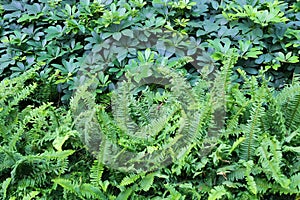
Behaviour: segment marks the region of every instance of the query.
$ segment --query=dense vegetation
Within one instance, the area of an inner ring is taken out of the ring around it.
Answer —
[[[177,1],[161,0],[146,1],[142,0],[115,1],[111,0],[65,0],[1,0],[0,5],[0,170],[0,199],[10,199],[204,199],[300,199],[300,68],[299,58],[300,50],[300,2],[295,0],[284,1],[254,0],[221,1],[207,0],[181,0]]]

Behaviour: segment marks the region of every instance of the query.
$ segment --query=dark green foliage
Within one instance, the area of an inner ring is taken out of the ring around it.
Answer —
[[[213,52],[213,58],[220,60],[222,56],[227,53],[230,48],[237,48],[241,56],[235,67],[244,69],[250,75],[257,75],[261,67],[268,69],[267,74],[271,79],[270,84],[276,87],[281,87],[284,83],[289,81],[293,73],[299,73],[298,58],[300,48],[299,15],[299,3],[295,1],[282,2],[278,1],[225,1],[171,1],[167,0],[143,1],[98,1],[82,0],[77,3],[73,0],[67,1],[53,0],[49,1],[43,0],[36,2],[26,0],[20,1],[1,1],[0,26],[0,74],[2,78],[9,76],[15,77],[36,65],[42,66],[39,73],[44,81],[56,74],[55,79],[51,79],[52,89],[58,87],[59,94],[51,93],[57,97],[49,97],[54,101],[58,101],[59,97],[64,102],[68,101],[76,84],[73,79],[77,71],[85,51],[98,51],[103,41],[110,37],[118,41],[120,38],[129,37],[141,40],[147,35],[134,35],[134,31],[138,29],[155,31],[159,30],[176,31],[193,38],[193,44],[188,44],[182,40],[179,44],[176,37],[168,38],[169,44],[160,46],[160,54],[167,56],[172,56],[175,50],[169,50],[175,47],[191,47],[190,53],[203,49]],[[109,68],[110,79],[119,78],[124,72],[124,68],[127,62],[138,56],[132,41],[128,45],[134,49],[129,49],[124,46],[118,48],[117,64],[110,58],[103,61]],[[204,64],[211,61],[205,57],[198,57],[195,62]],[[50,84],[46,82],[44,87]],[[179,52],[175,52],[177,57]]]

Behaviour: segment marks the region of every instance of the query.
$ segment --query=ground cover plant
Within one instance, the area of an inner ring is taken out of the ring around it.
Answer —
[[[1,0],[0,5],[0,149],[0,199],[212,199],[300,199],[300,75],[299,55],[300,51],[300,1],[241,0],[237,1],[157,0],[150,1],[136,0],[121,1],[105,0],[66,0],[29,0],[11,1]],[[223,117],[222,126],[216,125],[216,113]],[[218,133],[218,137],[211,137],[212,129]],[[92,78],[92,82],[84,81],[86,77]]]

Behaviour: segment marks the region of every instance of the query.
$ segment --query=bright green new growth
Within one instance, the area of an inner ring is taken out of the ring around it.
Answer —
[[[15,79],[3,81],[1,101],[1,126],[0,173],[6,175],[2,180],[1,198],[5,200],[9,197],[16,198],[65,199],[69,198],[90,199],[116,199],[145,198],[150,191],[158,198],[200,198],[219,199],[226,198],[231,199],[237,196],[242,199],[259,199],[264,198],[266,194],[287,194],[294,196],[299,193],[299,134],[299,99],[300,85],[296,77],[291,85],[287,85],[282,91],[276,91],[267,86],[263,72],[258,78],[248,78],[240,71],[244,78],[244,84],[240,86],[236,84],[230,84],[230,76],[236,53],[232,52],[224,62],[223,68],[216,77],[214,87],[210,87],[209,81],[202,80],[191,90],[198,98],[196,103],[187,105],[186,110],[196,108],[201,111],[190,124],[189,130],[198,131],[193,140],[179,159],[174,159],[174,164],[152,172],[130,173],[123,174],[107,168],[103,163],[107,146],[102,146],[92,149],[98,152],[96,160],[87,165],[90,169],[89,173],[80,172],[82,163],[73,163],[70,158],[82,150],[76,148],[81,145],[78,140],[74,140],[78,133],[71,130],[71,118],[70,113],[62,114],[61,110],[56,110],[49,104],[33,107],[20,108],[20,102],[27,99],[29,94],[33,92],[36,84],[32,83],[27,89],[22,87],[23,82],[30,81],[35,72],[31,71]],[[80,91],[77,105],[90,105],[84,109],[91,109],[94,113],[83,113],[81,117],[91,117],[92,121],[86,124],[78,119],[74,121],[74,125],[85,128],[84,142],[90,145],[95,141],[92,126],[96,124],[107,133],[107,140],[118,142],[123,147],[132,151],[137,151],[146,146],[146,150],[150,152],[157,150],[148,144],[154,144],[167,152],[172,148],[164,150],[164,137],[172,134],[179,128],[181,123],[179,119],[183,111],[179,113],[173,106],[161,107],[162,112],[169,111],[163,115],[157,110],[143,114],[148,115],[161,116],[160,120],[150,122],[161,126],[148,125],[144,130],[156,135],[161,135],[163,139],[155,141],[134,135],[127,135],[113,120],[113,116],[91,100],[93,96],[84,86]],[[128,104],[132,101],[137,104],[128,111],[132,121],[139,125],[147,122],[147,117],[141,115],[137,108],[149,106],[146,97],[153,98],[155,110],[162,101],[168,99],[172,86],[162,93],[157,94],[156,87],[144,89],[140,100],[117,92],[114,98],[127,97],[127,100],[121,99]],[[218,110],[217,105],[221,106],[220,97],[215,98],[214,91],[221,95],[225,95],[226,105],[226,126],[222,130],[220,138],[213,138],[214,145],[209,148],[210,152],[205,157],[203,150],[210,128],[213,130],[213,109]],[[187,183],[181,174],[187,174],[190,181]],[[93,159],[85,153],[83,158],[87,161]],[[132,94],[130,89],[122,90],[127,94]],[[175,126],[163,126],[171,121]],[[122,137],[128,139],[132,143],[125,143]],[[77,170],[70,173],[71,166]],[[107,178],[107,173],[113,174],[111,178]],[[225,92],[221,93],[221,88],[226,88]],[[154,127],[158,129],[154,131],[149,131]],[[169,105],[166,100],[163,105]],[[116,105],[122,109],[122,104]],[[95,104],[84,104],[87,102]]]

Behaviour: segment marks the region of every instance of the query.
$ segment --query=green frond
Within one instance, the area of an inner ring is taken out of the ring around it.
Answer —
[[[243,131],[245,139],[241,145],[240,147],[241,153],[241,158],[247,161],[247,160],[251,160],[251,158],[255,155],[255,151],[258,145],[257,141],[259,134],[261,131],[260,127],[261,125],[261,117],[262,117],[264,113],[264,109],[261,105],[260,103],[254,103],[252,106],[250,118],[251,119],[247,120],[248,123],[243,127]]]
[[[245,168],[238,168],[236,169],[235,169],[228,174],[227,176],[228,180],[233,181],[244,179],[245,175]]]
[[[2,182],[2,186],[0,192],[1,190],[2,195],[1,194],[0,197],[1,195],[3,200],[4,199],[6,199],[7,194],[7,190],[12,180],[12,178],[6,178],[8,179],[4,179],[6,180]],[[0,170],[1,172],[1,168]]]
[[[215,200],[224,198],[225,194],[227,197],[229,194],[229,193],[225,188],[224,186],[216,186],[212,189],[211,190],[209,194],[208,199],[209,200]]]
[[[80,196],[82,196],[86,199],[99,199],[103,200],[107,199],[105,195],[103,193],[99,188],[87,183],[83,183],[85,184],[80,185],[79,189],[80,193],[79,191]]]
[[[37,191],[32,191],[24,197],[23,200],[28,200],[35,199],[35,197],[41,192]]]
[[[281,194],[279,195],[285,194],[289,195],[294,194],[299,194],[299,189],[291,188],[288,187],[288,188],[283,187],[279,184],[275,184],[273,183],[270,188],[269,191],[270,193],[277,194]]]
[[[289,152],[294,152],[300,154],[300,146],[296,147],[290,146],[283,146],[283,150],[282,148],[283,152],[291,151]]]
[[[232,104],[233,103],[237,105],[230,105],[230,107],[228,109],[232,112],[231,116],[226,122],[226,128],[225,133],[227,137],[231,135],[236,135],[240,132],[239,123],[240,118],[244,115],[248,107],[251,103],[251,101],[245,98],[244,94],[238,89],[236,88],[231,90],[232,97],[229,98],[228,103],[228,104]],[[232,99],[232,100],[229,99],[233,98]]]
[[[278,101],[281,106],[281,109],[284,114],[286,126],[293,131],[299,128],[300,120],[300,84],[298,83],[293,84],[295,85],[291,85],[284,88],[277,97]]]
[[[231,154],[240,144],[244,142],[246,138],[244,137],[239,137],[232,145],[231,150],[230,148],[229,154]]]
[[[288,136],[284,138],[284,142],[289,143],[291,142],[291,140],[295,139],[295,138],[300,136],[300,128],[298,128],[298,129],[289,134]]]
[[[265,179],[259,177],[258,176],[255,180],[257,188],[258,195],[259,194],[263,194],[267,192],[272,186],[272,183],[269,182]]]
[[[101,199],[105,200],[106,198],[106,197],[99,188],[94,186],[90,184],[85,183],[83,184],[79,184],[70,180],[65,179],[61,178],[57,178],[52,180],[54,183],[59,185],[65,189],[67,191],[76,194],[76,196],[82,199]]]
[[[134,136],[136,131],[138,130],[138,127],[131,117],[130,110],[131,101],[132,102],[134,102],[134,100],[131,93],[132,91],[132,86],[131,82],[125,82],[125,81],[119,86],[118,90],[113,92],[112,97],[112,106],[114,118],[120,129],[125,133],[129,135]]]
[[[282,155],[280,142],[275,139],[275,138],[271,139],[266,137],[261,142],[261,146],[257,148],[257,153],[260,157],[259,160],[261,165],[269,180],[273,179],[278,183],[284,188],[288,188],[290,184],[291,181],[283,174],[282,174],[280,166],[281,166]]]
[[[126,186],[136,182],[136,180],[137,180],[142,176],[139,174],[130,174],[130,175],[123,178],[120,184],[120,186]]]
[[[126,190],[121,192],[117,197],[116,200],[127,200],[134,191],[134,188],[135,190],[136,186],[131,186],[133,187],[126,188]]]
[[[167,191],[171,194],[167,196],[167,199],[174,199],[178,200],[184,198],[184,196],[178,191],[176,189],[173,185],[169,184],[166,184],[164,185],[167,190]]]
[[[247,184],[249,189],[252,194],[256,195],[257,193],[257,186],[253,176],[251,176],[251,170],[254,164],[253,161],[249,161],[243,164],[247,167],[246,168],[245,172]]]
[[[91,182],[95,185],[99,186],[101,182],[103,172],[104,168],[102,161],[102,159],[99,159],[94,161],[92,166],[90,170],[90,174]]]
[[[291,183],[290,188],[294,189],[298,189],[298,190],[300,194],[300,183],[299,185],[300,181],[300,173],[298,173],[290,177]]]
[[[140,182],[139,181],[140,189],[141,189],[145,191],[147,191],[152,187],[155,175],[156,175],[155,171],[154,173],[147,174],[145,177],[144,176]]]
[[[264,127],[262,130],[265,132],[269,132],[271,136],[272,135],[275,135],[280,138],[281,137],[287,132],[286,119],[283,112],[282,111],[281,105],[279,102],[277,97],[275,95],[273,90],[273,92],[269,89],[268,91],[267,89],[268,95],[267,94],[268,106],[268,110],[266,111],[266,115],[263,117],[262,122],[262,123]]]

